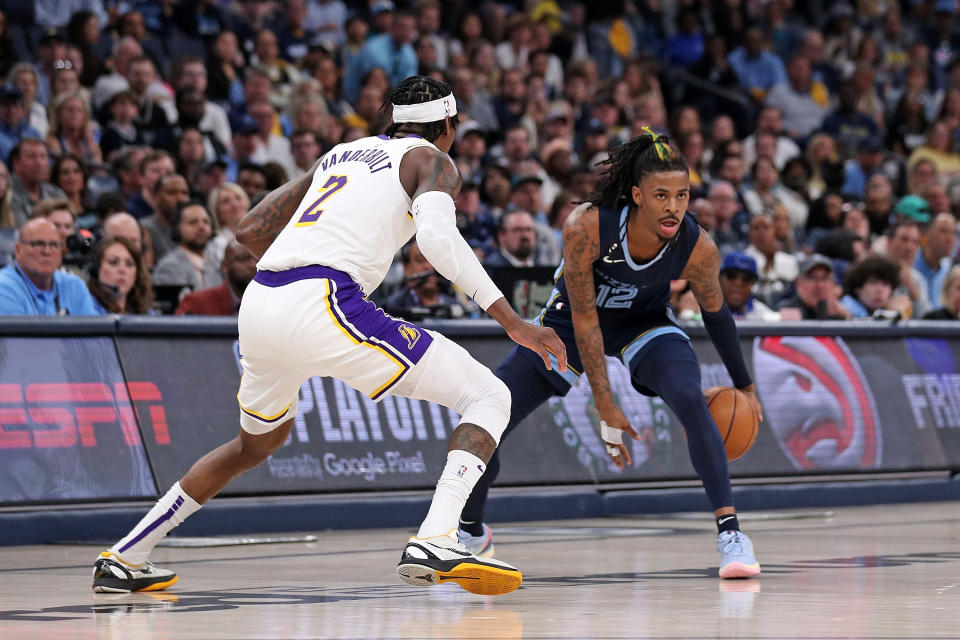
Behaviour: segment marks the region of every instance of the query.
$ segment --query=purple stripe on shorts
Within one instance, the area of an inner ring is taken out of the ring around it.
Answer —
[[[183,503],[185,499],[179,495],[173,505],[167,511],[148,526],[136,537],[120,549],[120,553],[123,553],[131,547],[140,541],[149,534],[166,521],[170,519]]]
[[[328,305],[337,323],[350,335],[358,342],[362,342],[366,341],[366,337],[359,334],[351,328],[344,318],[338,306],[337,295],[337,287],[336,283],[331,281],[328,299]]]
[[[389,316],[373,303],[365,298],[359,285],[346,273],[324,265],[309,265],[278,272],[258,271],[253,280],[268,287],[278,287],[306,279],[327,279],[332,281],[330,306],[339,324],[359,341],[369,341],[368,337],[375,337],[382,347],[389,346],[392,353],[414,364],[418,363],[433,340],[429,333],[414,324]]]
[[[289,407],[280,415],[273,419],[267,419],[261,416],[255,414],[251,412],[240,406],[241,411],[246,414],[252,417],[261,422],[269,424],[276,422],[282,419],[287,415],[289,411]]]
[[[272,288],[283,286],[295,282],[307,279],[330,279],[341,285],[355,284],[348,274],[324,265],[309,265],[281,271],[258,271],[253,279],[257,282]]]

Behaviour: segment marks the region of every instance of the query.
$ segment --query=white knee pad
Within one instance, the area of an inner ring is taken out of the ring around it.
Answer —
[[[507,386],[488,369],[481,366],[486,374],[466,382],[464,392],[460,404],[456,409],[462,415],[461,422],[476,425],[489,432],[498,444],[508,424],[511,411],[511,393]]]

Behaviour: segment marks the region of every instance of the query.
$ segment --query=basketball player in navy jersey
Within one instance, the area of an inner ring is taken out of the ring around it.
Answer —
[[[740,348],[734,319],[724,300],[718,279],[721,261],[717,247],[692,216],[686,216],[690,189],[687,162],[670,147],[666,139],[647,129],[647,133],[610,152],[609,169],[587,201],[573,211],[563,228],[564,255],[553,294],[539,318],[541,324],[554,329],[567,346],[568,372],[547,371],[537,353],[515,346],[495,373],[512,391],[511,417],[504,437],[537,407],[555,395],[565,395],[582,371],[586,373],[601,420],[601,436],[615,464],[621,469],[629,456],[620,436],[625,432],[635,439],[639,437],[613,399],[604,356],[618,356],[629,369],[633,388],[643,394],[660,396],[684,425],[691,460],[712,505],[719,532],[717,546],[722,555],[720,578],[743,578],[761,573],[748,537],[740,531],[732,496],[725,449],[702,393],[700,367],[687,337],[668,313],[670,280],[687,279],[701,307],[705,326],[736,387],[746,393],[761,420],[761,408]],[[460,540],[476,554],[493,553],[492,536],[483,519],[487,491],[499,472],[499,454],[495,453],[461,513]]]

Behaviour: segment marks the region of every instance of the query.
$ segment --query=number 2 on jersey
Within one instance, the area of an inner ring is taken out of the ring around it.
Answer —
[[[295,225],[297,227],[305,227],[315,224],[324,211],[319,207],[326,199],[344,187],[347,183],[348,177],[343,175],[332,175],[320,189],[322,195],[305,210]]]

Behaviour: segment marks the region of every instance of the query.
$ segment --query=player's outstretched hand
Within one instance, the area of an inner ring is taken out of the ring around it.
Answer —
[[[514,342],[530,349],[539,354],[548,370],[552,370],[551,355],[555,356],[558,362],[558,371],[563,372],[567,371],[567,358],[565,346],[552,328],[537,326],[524,322],[520,322],[507,332],[509,336]]]
[[[763,418],[762,407],[756,393],[756,388],[754,384],[751,384],[750,386],[739,390],[746,394],[752,406],[758,417],[758,420],[762,422]]]
[[[623,412],[617,406],[610,406],[601,410],[600,434],[608,454],[615,465],[622,470],[625,460],[627,465],[632,464],[630,453],[621,439],[624,432],[636,441],[641,439],[639,435],[630,424]]]

